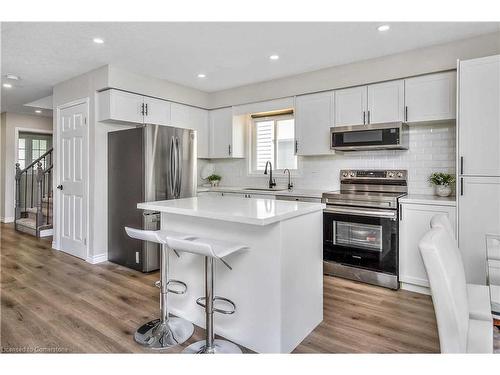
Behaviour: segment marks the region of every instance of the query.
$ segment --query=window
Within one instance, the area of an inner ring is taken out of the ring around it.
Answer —
[[[52,135],[48,134],[40,134],[32,133],[20,132],[18,142],[18,160],[21,169],[23,169],[41,156],[46,152],[52,147]],[[42,167],[44,168],[47,166],[43,165]]]
[[[297,159],[294,148],[295,139],[294,130],[294,120],[292,116],[276,116],[272,117],[253,119],[252,130],[252,159],[251,171],[260,173],[263,172],[267,161],[272,163],[273,169],[282,170],[287,168],[291,170],[297,169]]]

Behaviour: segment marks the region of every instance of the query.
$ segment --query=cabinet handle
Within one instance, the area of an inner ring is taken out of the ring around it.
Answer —
[[[403,217],[403,211],[402,204],[399,204],[399,220],[402,221]]]
[[[299,153],[298,152],[298,140],[295,140],[295,154]]]
[[[230,157],[231,155],[231,145],[228,145],[228,153]]]
[[[408,120],[408,106],[405,106],[405,122],[409,121]]]
[[[366,114],[364,110],[363,112],[363,125],[367,124],[366,123]]]
[[[460,158],[460,174],[463,174],[463,171],[464,159],[462,155]]]
[[[145,107],[145,115],[148,116],[148,105],[146,102]]]
[[[144,116],[145,114],[145,106],[143,102],[141,105],[141,115]]]
[[[462,176],[460,179],[460,195],[463,196],[464,194],[463,178]]]
[[[370,110],[368,110],[367,119],[367,123],[370,124]]]

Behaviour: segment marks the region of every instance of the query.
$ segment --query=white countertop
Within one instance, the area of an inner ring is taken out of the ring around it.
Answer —
[[[240,193],[272,195],[277,196],[277,195],[290,196],[304,197],[313,198],[322,198],[322,193],[328,190],[301,189],[297,189],[287,190],[286,188],[283,190],[253,190],[249,187],[237,187],[221,186],[213,188],[211,187],[200,187],[200,185],[197,189],[198,192],[229,192]]]
[[[161,212],[226,221],[255,225],[266,225],[289,219],[298,216],[323,210],[326,206],[321,203],[314,203],[290,201],[282,201],[267,199],[254,199],[235,197],[222,197],[202,196],[172,200],[138,203],[137,208]]]
[[[441,197],[434,195],[410,194],[398,199],[400,203],[426,204],[433,205],[437,205],[456,206],[456,196],[445,197]]]

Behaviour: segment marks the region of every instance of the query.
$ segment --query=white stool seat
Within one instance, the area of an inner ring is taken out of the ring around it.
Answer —
[[[492,323],[484,320],[480,320],[470,319],[469,322],[467,340],[467,353],[493,353],[493,327]]]
[[[484,285],[471,284],[467,284],[467,294],[469,311],[469,315],[471,319],[480,320],[486,321],[492,323],[490,291],[488,286]]]
[[[180,238],[168,237],[167,244],[169,247],[178,251],[182,251],[209,257],[220,259],[224,257],[247,248],[249,248],[245,245],[227,241],[203,238],[198,237],[192,240],[188,240]]]
[[[129,227],[125,227],[125,230],[128,236],[135,239],[163,244],[167,244],[166,243],[167,238],[182,239],[193,239],[196,237],[189,234],[168,230],[143,230]]]

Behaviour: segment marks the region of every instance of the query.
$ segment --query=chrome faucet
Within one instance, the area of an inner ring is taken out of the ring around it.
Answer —
[[[288,173],[288,190],[291,190],[293,187],[293,183],[291,181],[291,174],[289,169],[287,168],[285,169],[284,169],[283,173]]]
[[[267,161],[265,167],[265,169],[264,174],[267,175],[268,173],[268,164],[269,166],[269,187],[270,189],[274,188],[276,185],[276,183],[272,176],[272,163],[269,161]]]

